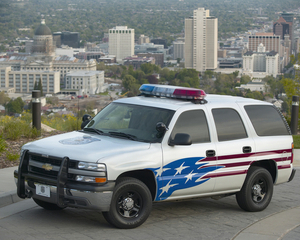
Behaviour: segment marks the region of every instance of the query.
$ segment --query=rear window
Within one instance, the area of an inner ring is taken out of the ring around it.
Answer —
[[[286,135],[290,135],[290,132],[287,124],[284,118],[283,117],[275,107],[268,105],[249,105],[244,107],[258,136],[271,136]]]

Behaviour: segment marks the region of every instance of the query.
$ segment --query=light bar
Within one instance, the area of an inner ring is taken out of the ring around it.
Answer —
[[[141,93],[147,96],[154,96],[172,98],[180,99],[193,100],[202,100],[205,98],[206,94],[203,90],[199,89],[191,88],[187,88],[179,86],[160,85],[154,84],[143,84],[140,88]]]

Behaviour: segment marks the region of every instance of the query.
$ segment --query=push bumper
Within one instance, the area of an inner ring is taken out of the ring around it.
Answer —
[[[22,157],[20,161],[19,169],[14,171],[14,177],[17,188],[17,193],[20,198],[33,198],[55,204],[61,207],[71,207],[91,209],[102,211],[109,211],[115,182],[109,182],[101,186],[96,186],[77,183],[73,183],[67,182],[67,165],[68,159],[66,158],[62,161],[57,180],[35,175],[28,172],[27,168],[28,160]],[[46,196],[38,195],[36,189],[38,184],[43,185],[49,189],[51,193]]]

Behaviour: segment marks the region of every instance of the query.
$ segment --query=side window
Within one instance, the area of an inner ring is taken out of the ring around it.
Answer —
[[[240,139],[245,138],[247,138],[247,134],[243,123],[239,115],[236,110],[229,108],[221,108],[219,109],[213,109],[212,112],[216,126],[218,138],[218,141],[227,141]]]
[[[275,107],[268,105],[249,105],[244,107],[258,136],[271,136],[286,135],[290,135],[289,129],[286,122]]]
[[[192,143],[199,143],[210,142],[210,138],[208,126],[205,114],[203,110],[190,110],[192,111],[187,111],[182,113],[177,120],[177,121],[172,132],[171,137],[173,140],[177,133],[185,133],[190,135],[192,139]]]

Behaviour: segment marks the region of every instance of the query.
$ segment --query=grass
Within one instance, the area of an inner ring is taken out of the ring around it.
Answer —
[[[294,147],[296,149],[300,149],[300,135],[293,135]]]
[[[11,161],[12,162],[18,161],[20,156],[19,154],[18,154],[7,152],[6,157],[7,155],[7,160]]]

